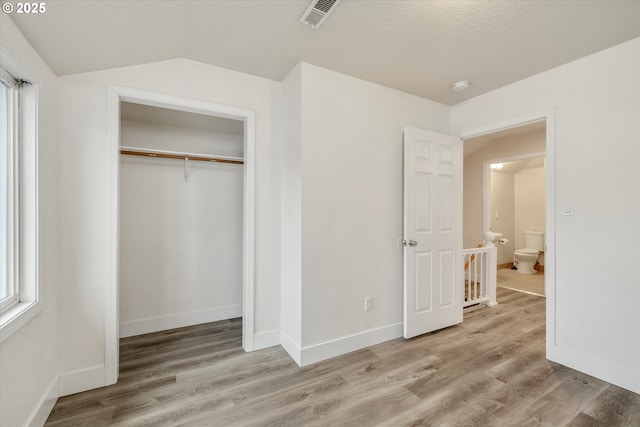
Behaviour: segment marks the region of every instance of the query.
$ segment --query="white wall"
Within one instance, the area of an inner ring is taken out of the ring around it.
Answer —
[[[509,241],[505,244],[497,244],[497,264],[504,264],[513,262],[513,256],[515,245],[515,209],[514,186],[514,175],[509,173],[498,172],[491,170],[490,208],[491,218],[490,216],[491,229],[496,232],[500,232]],[[496,218],[496,212],[498,212],[498,216]]]
[[[449,110],[447,106],[308,64],[302,63],[301,68],[301,198],[302,314],[301,361],[305,364],[401,335],[402,309],[402,250],[397,244],[402,235],[402,199],[403,127],[411,126],[444,133],[449,131]],[[364,299],[367,295],[373,297],[373,311],[364,312]]]
[[[515,242],[517,248],[525,248],[524,232],[530,230],[544,232],[546,223],[545,218],[545,168],[541,168],[533,168],[523,169],[514,175],[514,183],[515,197],[514,201],[515,219]]]
[[[465,157],[464,162],[463,229],[464,227],[463,248],[472,248],[482,241],[483,229],[483,161],[506,158],[545,151],[545,132],[539,130],[524,133],[516,136],[497,137],[482,148]],[[470,143],[465,141],[465,147]]]
[[[120,162],[120,337],[122,337],[242,316],[242,267],[243,165],[190,161],[188,183],[184,179],[184,164],[181,160],[130,156],[123,155]],[[233,135],[182,127],[123,120],[121,126],[121,143],[125,146],[243,157],[243,135]]]
[[[298,64],[287,76],[283,81],[281,113],[279,118],[280,128],[282,132],[281,146],[282,150],[281,189],[282,216],[281,231],[282,252],[281,325],[281,344],[300,365],[300,353],[302,334],[302,257],[301,249],[302,239],[302,212],[301,133],[302,99],[301,94],[302,64]]]
[[[56,77],[23,37],[6,14],[0,14],[0,44],[2,51],[0,61],[5,68],[8,62],[15,62],[25,73],[19,76],[28,79],[37,86],[38,106],[38,225],[39,233],[38,274],[42,293],[39,297],[43,308],[35,317],[3,342],[0,346],[0,426],[22,426],[32,422],[36,425],[43,423],[58,394],[58,353],[59,349],[58,332],[58,235],[57,231],[58,219],[57,203],[58,195],[57,174],[58,148],[56,134]]]
[[[280,153],[275,133],[273,112],[279,101],[280,83],[183,59],[157,63],[67,76],[59,78],[59,131],[61,168],[60,183],[62,189],[60,201],[60,252],[61,304],[60,308],[61,390],[64,394],[103,385],[105,381],[105,298],[107,286],[108,248],[109,200],[109,152],[107,98],[109,85],[116,85],[239,107],[256,111],[256,185],[255,344],[259,347],[278,343],[280,322]]]
[[[554,324],[549,325],[548,355],[551,359],[640,393],[640,341],[637,327],[640,323],[640,286],[635,266],[640,248],[640,162],[640,76],[640,38],[639,38],[453,106],[453,131],[457,134],[543,111],[554,111],[555,123],[555,193],[550,195],[555,202],[555,291],[548,299],[548,315],[555,316]],[[563,216],[560,211],[564,201],[573,202],[575,210],[574,216]],[[547,157],[547,167],[553,163]]]

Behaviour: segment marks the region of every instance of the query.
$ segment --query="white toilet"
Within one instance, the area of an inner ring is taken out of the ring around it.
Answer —
[[[525,248],[516,249],[514,253],[515,264],[516,264],[518,273],[527,274],[536,274],[534,267],[540,253],[544,251],[544,233],[533,231],[524,231],[525,239]]]

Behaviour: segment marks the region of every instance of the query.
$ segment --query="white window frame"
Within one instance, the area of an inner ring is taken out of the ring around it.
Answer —
[[[39,240],[38,197],[38,136],[39,128],[38,101],[40,86],[34,82],[33,76],[6,50],[4,46],[0,45],[0,66],[17,81],[19,88],[16,93],[17,103],[14,120],[16,133],[14,150],[14,184],[13,207],[14,257],[12,261],[14,282],[17,294],[16,300],[0,311],[0,344],[6,340],[42,310],[41,289],[39,274],[38,244]]]
[[[5,249],[6,257],[6,280],[12,290],[9,296],[0,302],[0,313],[5,312],[20,302],[19,270],[19,202],[18,198],[19,192],[19,176],[18,172],[19,158],[18,139],[19,83],[5,68],[0,67],[0,83],[8,87],[7,106],[7,119],[6,137],[7,145],[1,149],[6,149],[7,168],[6,199],[6,230],[7,245]]]

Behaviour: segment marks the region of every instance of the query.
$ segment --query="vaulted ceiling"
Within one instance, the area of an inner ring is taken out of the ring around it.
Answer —
[[[640,1],[545,0],[541,1],[373,0],[343,0],[320,29],[316,30],[299,22],[310,0],[202,0],[198,1],[148,0],[85,0],[81,1],[47,0],[45,14],[11,14],[11,19],[58,76],[178,58],[186,58],[275,80],[282,80],[297,62],[303,61],[447,104],[453,104],[634,38],[640,36]],[[471,88],[464,92],[452,92],[451,83],[462,79],[471,80]]]

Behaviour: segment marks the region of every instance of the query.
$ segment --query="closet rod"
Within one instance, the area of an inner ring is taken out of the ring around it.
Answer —
[[[183,160],[187,158],[191,161],[198,161],[237,164],[244,164],[243,158],[234,157],[218,156],[190,153],[184,153],[161,150],[146,150],[121,146],[120,153],[124,155],[131,155],[149,157],[177,159],[181,159]]]

